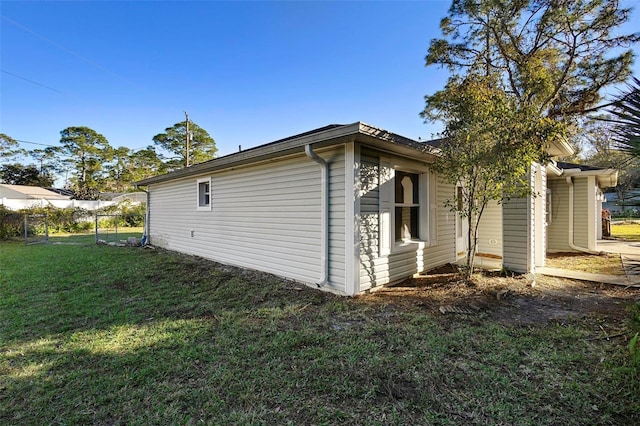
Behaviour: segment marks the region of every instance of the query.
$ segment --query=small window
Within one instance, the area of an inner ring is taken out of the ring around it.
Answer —
[[[419,175],[415,173],[409,173],[401,171],[396,171],[395,176],[395,238],[396,242],[407,242],[419,239],[420,219]]]
[[[211,210],[211,181],[209,177],[205,179],[199,179],[197,182],[198,204],[197,205],[198,210],[202,210],[204,211]]]

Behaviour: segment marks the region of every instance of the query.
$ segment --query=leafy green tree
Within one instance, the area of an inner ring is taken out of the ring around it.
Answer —
[[[43,149],[28,150],[28,155],[37,162],[38,169],[41,176],[55,181],[55,174],[64,170],[59,158],[60,154],[60,149],[57,147],[48,147]]]
[[[612,117],[608,115],[601,115],[587,121],[581,134],[587,151],[583,155],[584,163],[594,166],[619,170],[618,183],[615,189],[618,200],[622,202],[623,212],[625,208],[623,200],[627,199],[629,192],[640,184],[640,157],[634,156],[620,149],[616,127],[617,125]]]
[[[626,48],[640,39],[638,34],[620,35],[616,28],[627,21],[630,11],[619,7],[618,0],[453,0],[449,13],[440,23],[444,38],[432,40],[426,58],[426,65],[446,67],[451,75],[445,88],[425,97],[426,104],[421,116],[428,120],[442,120],[445,126],[438,169],[449,182],[461,185],[462,191],[453,196],[448,205],[469,221],[467,279],[471,277],[477,241],[477,226],[489,199],[499,200],[531,194],[531,189],[525,179],[532,162],[544,160],[544,148],[553,138],[566,137],[575,126],[575,117],[588,112],[597,106],[602,88],[624,81],[629,75],[633,56],[632,50]]]
[[[167,168],[153,147],[149,147],[135,151],[125,147],[120,147],[113,150],[113,156],[111,162],[105,166],[106,175],[104,186],[105,190],[116,192],[126,192],[134,190],[133,182],[149,177],[166,172]]]
[[[61,131],[61,146],[60,151],[62,156],[68,160],[72,161],[74,172],[74,177],[72,178],[73,188],[75,193],[74,197],[78,199],[98,199],[103,183],[103,165],[109,162],[113,156],[112,152],[113,150],[105,137],[94,130],[87,127],[69,127]]]
[[[187,132],[187,121],[183,121],[172,125],[174,126],[165,129],[165,133],[156,134],[153,138],[154,144],[159,147],[171,156],[163,158],[168,169],[173,170],[213,159],[217,150],[214,139],[210,136],[208,132],[200,127],[195,122],[188,121],[189,132]],[[187,153],[187,134],[189,137],[189,148]]]
[[[558,119],[590,111],[601,100],[600,91],[611,84],[624,82],[630,76],[633,53],[630,45],[640,40],[640,33],[620,34],[618,27],[628,21],[631,10],[619,7],[619,0],[453,0],[448,16],[440,22],[444,38],[432,40],[426,58],[426,64],[446,67],[453,75],[465,75],[470,73],[495,74],[499,76],[498,87],[513,96],[519,105],[528,105],[536,108],[541,115]],[[431,105],[427,96],[427,111]]]
[[[0,165],[0,182],[7,184],[18,185],[49,187],[53,186],[54,180],[52,174],[44,174],[34,165],[23,165],[18,163]]]
[[[25,152],[25,150],[21,149],[17,141],[6,134],[0,133],[0,160],[9,160],[19,155],[23,155]]]
[[[133,181],[137,181],[149,177],[168,172],[167,167],[152,145],[146,148],[136,151],[131,154],[131,161],[133,165]]]
[[[564,129],[554,120],[539,117],[534,110],[517,108],[513,97],[496,88],[495,78],[473,75],[463,79],[453,79],[446,85],[446,96],[440,96],[432,117],[443,120],[446,124],[439,147],[439,155],[436,161],[438,174],[460,189],[447,202],[447,206],[458,213],[468,224],[465,276],[467,280],[471,279],[477,246],[477,232],[484,211],[490,200],[502,200],[512,197],[524,197],[532,194],[527,179],[530,163],[545,160],[545,143],[550,139],[562,135]]]
[[[112,155],[111,162],[105,166],[105,170],[106,174],[103,186],[105,190],[116,192],[126,192],[132,188],[133,176],[132,151],[126,147],[122,146],[112,150]]]

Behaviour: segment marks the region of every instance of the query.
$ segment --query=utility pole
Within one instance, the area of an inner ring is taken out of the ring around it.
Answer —
[[[186,161],[186,167],[190,167],[190,138],[189,123],[189,119],[188,114],[185,110],[186,126],[186,153],[185,157]]]

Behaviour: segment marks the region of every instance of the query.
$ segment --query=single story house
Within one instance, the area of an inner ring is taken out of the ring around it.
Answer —
[[[146,235],[150,244],[220,262],[264,271],[310,284],[341,294],[354,295],[457,260],[465,254],[464,221],[443,205],[457,190],[437,175],[433,167],[438,148],[359,122],[346,125],[331,125],[137,182],[137,187],[146,187],[148,213]],[[531,184],[541,196],[493,204],[485,215],[479,234],[481,252],[495,252],[507,268],[523,272],[533,271],[544,262],[546,250],[546,191],[548,168],[535,163],[531,169]],[[562,142],[549,147],[549,155],[557,157],[571,154],[571,148]]]
[[[31,207],[43,207],[53,203],[68,202],[69,197],[41,187],[36,186],[0,184],[0,205],[12,210],[18,210]]]
[[[37,207],[72,208],[80,208],[88,210],[94,210],[111,205],[115,204],[115,202],[105,201],[83,200],[77,200],[71,199],[69,190],[63,190],[51,188],[46,189],[41,187],[20,185],[0,184],[0,204],[6,208],[12,210],[18,210]]]
[[[66,200],[71,198],[69,197],[58,193],[38,186],[17,185],[5,184],[0,184],[0,199],[10,199],[33,200],[38,200],[42,199],[47,200]]]

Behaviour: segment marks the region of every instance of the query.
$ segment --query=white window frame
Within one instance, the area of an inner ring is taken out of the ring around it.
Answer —
[[[211,177],[197,179],[196,190],[196,203],[197,211],[211,211],[212,207],[212,189]],[[208,196],[208,205],[202,202],[204,196]],[[204,184],[207,184],[208,192],[201,193],[205,187]]]

